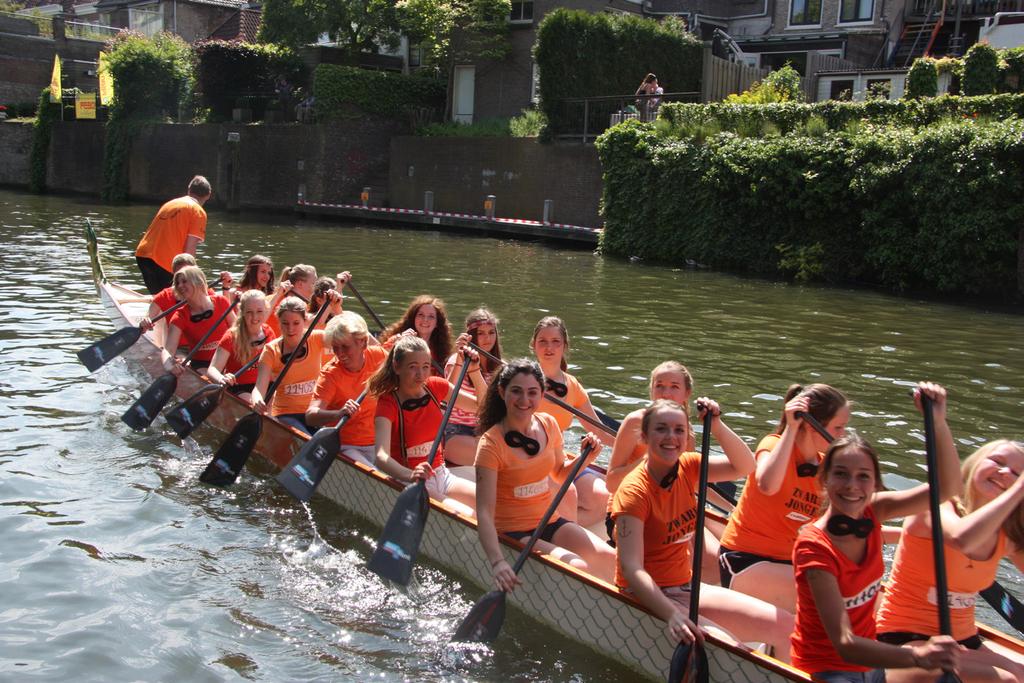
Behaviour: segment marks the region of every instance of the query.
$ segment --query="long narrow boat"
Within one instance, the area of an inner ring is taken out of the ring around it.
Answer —
[[[510,595],[510,604],[568,637],[649,677],[665,680],[674,645],[665,637],[664,623],[635,600],[608,584],[546,555],[537,552],[522,569],[523,587]],[[457,514],[432,501],[420,551],[427,557],[487,591],[492,585],[491,567],[480,549],[475,520]],[[384,525],[403,486],[386,475],[340,456],[321,484],[317,493],[379,526]],[[714,682],[753,683],[812,682],[811,676],[762,653],[708,637],[708,654]],[[95,233],[87,226],[86,235],[94,279],[104,307],[116,326],[134,325],[148,312],[150,296],[106,280],[99,257]],[[267,416],[255,452],[278,469],[284,468],[308,436]],[[159,350],[149,333],[122,355],[154,377],[163,373]],[[228,433],[239,418],[251,411],[247,403],[228,393],[206,422],[211,426]],[[207,384],[207,379],[188,368],[178,380],[177,394],[184,399]],[[982,635],[1024,654],[1024,643],[982,625]],[[523,545],[509,537],[499,537],[510,564]]]

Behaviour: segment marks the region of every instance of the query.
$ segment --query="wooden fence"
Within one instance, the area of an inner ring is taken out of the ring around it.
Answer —
[[[769,70],[729,61],[712,55],[710,48],[705,48],[703,64],[701,102],[712,102],[724,100],[728,95],[745,91],[755,82],[767,76]],[[806,74],[801,80],[801,87],[808,102],[816,101],[817,73],[824,71],[844,71],[858,68],[852,62],[837,57],[812,54],[807,64]]]

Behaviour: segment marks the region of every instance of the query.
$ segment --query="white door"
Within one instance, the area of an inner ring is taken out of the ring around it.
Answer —
[[[460,123],[471,124],[473,120],[475,85],[475,66],[455,66],[455,80],[453,110],[453,120]]]

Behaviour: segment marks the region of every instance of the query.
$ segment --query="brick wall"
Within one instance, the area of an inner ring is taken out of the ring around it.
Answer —
[[[0,122],[0,185],[27,186],[29,175],[29,157],[31,145],[33,128],[31,124],[8,122]]]
[[[598,214],[602,182],[602,169],[593,145],[570,144],[541,145],[534,139],[510,138],[451,138],[402,136],[392,139],[389,184],[389,196],[391,207],[422,209],[424,191],[434,191],[434,210],[481,215],[486,194],[496,195],[497,216],[540,220],[543,216],[543,203],[546,198],[555,201],[553,221],[595,227],[603,224]]]
[[[85,72],[96,69],[94,65],[86,62],[96,62],[102,43],[77,39],[57,40],[50,38],[0,33],[0,103],[37,102],[41,89],[49,85],[53,66],[54,55],[59,53],[64,63],[62,71],[64,87],[79,87],[85,90],[96,90],[96,76],[90,76]]]
[[[192,175],[205,174],[214,186],[213,205],[219,207],[290,210],[295,204],[300,183],[305,183],[309,198],[333,201],[355,201],[361,189],[372,177],[387,173],[390,138],[399,130],[396,123],[366,121],[347,125],[316,125],[156,124],[143,128],[133,140],[129,158],[130,198],[157,201],[182,194]],[[98,195],[101,190],[105,135],[102,122],[60,122],[55,124],[48,162],[48,187],[58,191],[81,192]],[[0,166],[11,166],[0,181],[27,186],[28,176],[27,160],[20,166],[20,138],[5,133],[0,140]],[[228,133],[238,133],[238,142],[228,142]]]

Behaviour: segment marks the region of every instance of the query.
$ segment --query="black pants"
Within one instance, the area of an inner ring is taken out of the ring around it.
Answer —
[[[171,286],[173,278],[173,274],[165,270],[157,264],[152,259],[135,256],[145,284],[150,294],[155,295],[164,289]]]

